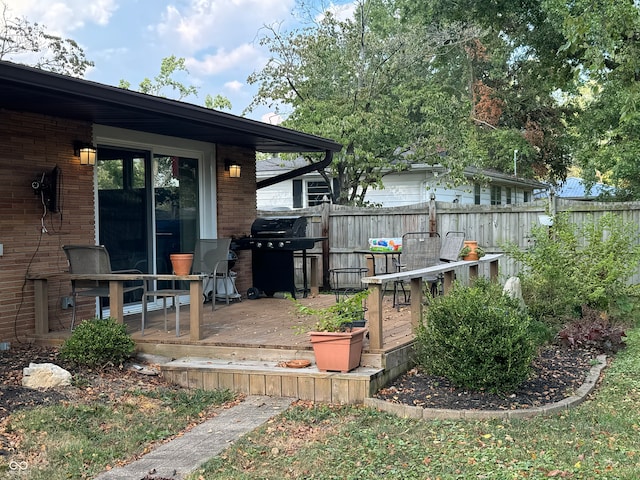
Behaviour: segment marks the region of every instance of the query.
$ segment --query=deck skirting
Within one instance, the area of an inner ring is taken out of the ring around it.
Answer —
[[[330,372],[321,372],[313,365],[307,368],[300,369],[280,367],[277,361],[257,359],[249,360],[232,360],[228,358],[206,358],[186,357],[169,362],[160,366],[163,377],[169,382],[187,388],[200,388],[206,390],[225,389],[244,394],[292,397],[308,401],[342,404],[361,404],[383,386],[412,367],[411,354],[413,345],[409,344],[381,355],[371,354],[363,355],[363,365],[374,363],[379,365],[373,366],[362,366],[348,373]],[[365,359],[374,361],[365,363]]]

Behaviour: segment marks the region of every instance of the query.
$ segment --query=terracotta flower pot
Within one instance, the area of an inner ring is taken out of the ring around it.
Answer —
[[[345,373],[359,366],[361,357],[364,336],[367,330],[366,328],[357,328],[349,332],[310,332],[311,340],[314,351],[316,361],[316,365],[319,371],[337,371]]]
[[[477,251],[478,243],[477,241],[464,241],[463,248],[468,246],[471,250],[469,254],[461,258],[464,260],[470,261],[479,259]]]
[[[172,265],[173,271],[175,275],[189,275],[193,261],[193,254],[189,253],[176,253],[170,254],[170,258]]]

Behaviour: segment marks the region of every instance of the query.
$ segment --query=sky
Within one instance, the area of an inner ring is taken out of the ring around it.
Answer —
[[[206,94],[225,96],[232,102],[232,114],[240,115],[251,102],[257,90],[257,85],[248,85],[247,78],[252,72],[261,70],[269,58],[269,52],[259,45],[259,39],[265,25],[279,25],[284,31],[302,27],[300,11],[295,0],[1,0],[8,7],[8,17],[22,17],[45,26],[49,33],[75,40],[95,66],[85,72],[85,79],[109,85],[117,86],[122,78],[129,82],[132,90],[136,90],[140,82],[146,78],[153,79],[159,72],[162,59],[174,55],[185,60],[189,75],[176,77],[179,82],[198,87],[198,96],[182,100],[203,106]],[[353,11],[353,5],[346,0],[306,0],[314,16],[321,15],[324,8],[334,8],[344,16]],[[245,115],[249,118],[275,123],[280,120],[265,107]]]

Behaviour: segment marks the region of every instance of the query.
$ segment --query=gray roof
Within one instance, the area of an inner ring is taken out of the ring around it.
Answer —
[[[614,188],[610,186],[599,183],[593,184],[588,191],[586,187],[583,179],[575,177],[568,177],[565,182],[558,187],[556,191],[556,195],[561,198],[584,199],[592,199],[604,193],[614,193]]]
[[[191,104],[149,95],[45,71],[0,60],[0,108],[18,111],[23,111],[76,120],[86,121],[97,124],[213,143],[242,146],[269,153],[290,152],[333,152],[341,150],[342,146],[334,141]]]

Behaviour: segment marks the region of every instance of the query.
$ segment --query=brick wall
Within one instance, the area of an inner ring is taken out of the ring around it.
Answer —
[[[27,273],[48,273],[64,271],[67,267],[67,262],[61,247],[65,244],[94,242],[93,172],[91,167],[81,166],[73,151],[74,140],[91,141],[91,124],[67,121],[40,115],[33,115],[0,110],[0,199],[0,241],[4,248],[4,255],[0,257],[0,341],[17,341],[15,334],[24,340],[24,335],[34,331],[34,312],[33,283],[26,280]],[[50,172],[56,165],[60,170],[60,213],[46,212],[40,197],[34,193],[31,184],[43,172]],[[70,284],[53,281],[49,286],[49,317],[51,329],[66,329],[71,320],[71,310],[62,310],[58,299],[70,293]],[[88,303],[78,312],[85,317],[93,314],[92,306]]]
[[[66,244],[94,244],[95,212],[92,167],[80,165],[73,151],[74,140],[91,142],[92,128],[90,123],[76,122],[39,115],[0,110],[0,207],[0,242],[4,248],[4,255],[0,257],[0,341],[16,342],[16,332],[21,341],[34,331],[34,294],[32,281],[25,280],[29,274],[57,273],[67,270],[67,262],[61,247]],[[219,146],[217,152],[218,236],[227,237],[249,234],[251,225],[256,216],[256,195],[255,152],[251,149],[229,146]],[[34,194],[31,184],[43,172],[50,172],[56,165],[60,170],[60,211],[56,213],[46,211],[39,196]],[[61,309],[60,298],[71,294],[69,281],[49,280],[49,324],[51,330],[65,330],[70,327],[71,309]],[[237,288],[243,294],[251,285],[251,251],[241,251],[234,269],[238,274]],[[91,298],[78,298],[78,318],[91,318],[94,314],[94,304]],[[226,158],[241,164],[241,178],[230,178],[223,165]]]
[[[228,237],[250,235],[251,225],[256,217],[256,162],[254,150],[233,146],[217,145],[217,184],[218,206],[218,237]],[[238,274],[236,284],[238,291],[243,295],[252,284],[251,263],[251,250],[243,250],[238,252],[238,260],[232,269]],[[235,162],[241,166],[241,178],[229,178],[229,172],[224,170],[225,158]]]

